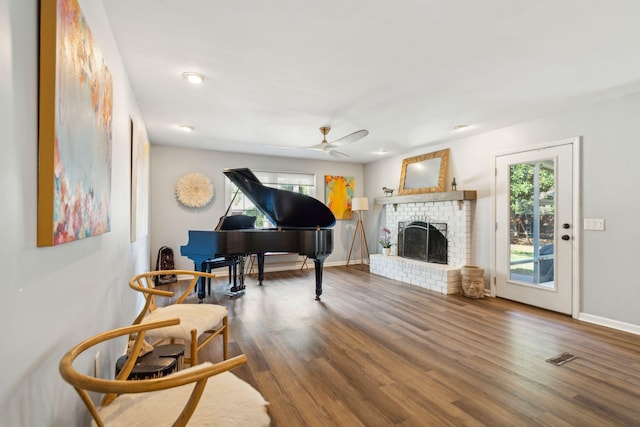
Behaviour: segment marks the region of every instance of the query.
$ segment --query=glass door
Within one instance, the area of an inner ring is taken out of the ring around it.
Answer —
[[[495,204],[496,224],[495,283],[497,296],[568,314],[572,313],[573,224],[573,154],[572,143],[498,156],[496,158],[496,185]]]

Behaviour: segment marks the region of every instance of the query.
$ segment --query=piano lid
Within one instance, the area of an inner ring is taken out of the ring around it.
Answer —
[[[249,168],[239,168],[237,169],[225,169],[224,173],[254,204],[272,223],[279,227],[288,228],[324,228],[333,227],[337,221],[329,208],[317,199],[298,193],[264,186]]]

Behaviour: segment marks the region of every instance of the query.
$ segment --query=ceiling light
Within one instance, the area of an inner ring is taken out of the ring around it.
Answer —
[[[183,131],[187,133],[191,132],[195,129],[191,126],[185,125],[179,125],[178,128]]]
[[[203,82],[206,78],[203,74],[195,72],[184,72],[183,74],[182,72],[182,77],[190,82],[195,84],[199,84]]]
[[[457,125],[454,127],[454,131],[460,131],[468,129],[470,126],[471,125],[463,124],[459,124],[461,125]]]
[[[380,150],[374,152],[374,154],[381,155],[387,154],[388,152],[388,151],[384,149],[380,149]]]

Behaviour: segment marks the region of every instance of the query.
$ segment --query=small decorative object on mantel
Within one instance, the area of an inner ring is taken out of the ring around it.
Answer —
[[[175,191],[178,201],[185,206],[195,208],[204,207],[213,199],[214,191],[213,185],[208,177],[200,173],[189,173],[182,176],[177,182]]]
[[[381,230],[383,233],[379,241],[383,249],[383,255],[387,256],[390,255],[391,247],[391,231],[390,229],[386,227],[382,227]]]
[[[394,189],[385,187],[382,187],[382,189],[384,193],[385,197],[393,196]]]
[[[453,179],[451,183],[451,191],[457,191],[457,185],[455,177],[453,177]]]

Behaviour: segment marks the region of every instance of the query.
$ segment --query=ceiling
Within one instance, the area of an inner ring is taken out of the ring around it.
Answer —
[[[367,163],[424,145],[441,143],[470,134],[485,132],[574,107],[640,90],[640,0],[587,1],[581,0],[337,0],[311,1],[289,0],[254,1],[178,0],[104,0],[104,6],[126,67],[152,144],[314,159],[337,160],[323,152],[303,149],[321,142],[320,126],[330,126],[329,142],[364,128],[370,132],[367,137],[338,149],[351,157],[345,161]],[[207,75],[203,84],[193,86],[180,76],[187,70]],[[193,132],[180,131],[179,125],[193,126]],[[457,125],[470,125],[463,131],[453,131]]]

